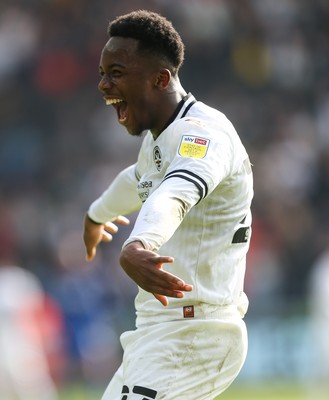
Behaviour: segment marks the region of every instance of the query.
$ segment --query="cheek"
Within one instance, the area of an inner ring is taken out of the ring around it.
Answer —
[[[131,104],[132,104],[134,109],[138,110],[139,113],[146,114],[148,113],[153,103],[151,95],[145,91],[143,93],[141,90],[137,90],[132,98]]]
[[[127,95],[129,91],[129,100],[127,97],[128,104],[132,114],[137,117],[146,119],[152,110],[154,103],[154,88],[149,81],[141,80],[139,82],[137,77],[133,82],[132,81],[128,87]]]

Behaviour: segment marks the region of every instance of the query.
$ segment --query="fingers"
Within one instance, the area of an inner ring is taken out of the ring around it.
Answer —
[[[117,218],[112,221],[106,222],[104,225],[104,230],[109,233],[116,233],[118,232],[118,228],[116,224],[124,225],[126,226],[130,224],[130,223],[129,219],[123,216],[118,216]],[[105,239],[110,237],[106,234],[105,235]]]
[[[113,222],[123,225],[129,225],[130,223],[129,219],[125,217],[120,215],[120,216],[117,217]]]
[[[118,227],[112,222],[108,222],[104,224],[104,229],[108,232],[112,233],[116,233],[118,231]]]
[[[168,297],[175,298],[182,298],[185,296],[184,292],[180,291],[163,291],[166,294],[160,294],[162,291],[163,290],[159,289],[158,292],[152,292],[153,296],[165,307],[169,305],[169,302]],[[192,287],[190,284],[189,286],[192,288]]]
[[[162,290],[166,290],[178,292],[189,292],[193,290],[193,286],[184,282],[182,279],[165,271],[159,271],[157,282]],[[165,293],[160,293],[163,294]]]
[[[104,229],[102,232],[102,236],[101,241],[107,242],[111,242],[113,238],[113,236],[108,232]]]
[[[163,256],[155,255],[153,258],[153,260],[155,263],[160,265],[161,264],[173,263],[174,262],[174,258],[170,256]],[[152,260],[151,257],[150,260]]]
[[[189,292],[193,290],[193,286],[189,284],[184,283],[186,282],[181,281],[181,290],[187,292]]]
[[[118,216],[113,222],[108,222],[105,224],[99,224],[95,223],[86,216],[85,221],[84,235],[84,239],[86,250],[86,261],[92,261],[95,257],[97,251],[97,247],[100,242],[111,242],[113,238],[112,234],[117,233],[118,229],[116,223],[123,225],[129,225],[130,221],[126,217],[122,216]]]
[[[164,306],[165,306],[165,307],[169,305],[169,302],[167,297],[165,296],[160,295],[155,293],[153,293],[154,297]]]
[[[86,261],[91,261],[95,258],[97,251],[97,247],[98,245],[101,241],[106,242],[111,242],[113,238],[113,236],[108,232],[104,229],[103,230],[102,228],[100,232],[95,232],[92,236],[92,234],[87,238],[85,239],[86,255]]]
[[[147,290],[152,293],[163,296],[174,298],[184,298],[186,290],[180,290],[172,288],[174,287],[168,288],[161,286],[152,285],[152,290]]]
[[[169,272],[162,269],[164,263],[165,264],[169,264],[174,262],[174,258],[169,256],[156,256],[155,258],[154,256],[154,261],[158,269],[158,276],[161,281],[164,284],[166,284],[166,289],[173,289],[181,291],[191,291],[193,290],[193,286],[189,284],[187,284],[180,278],[174,275]]]
[[[129,277],[140,287],[146,291],[153,294],[154,296],[162,305],[167,306],[169,302],[167,298],[184,298],[185,292],[189,292],[193,290],[192,285],[187,284],[180,278],[163,269],[163,264],[171,264],[174,262],[174,258],[170,256],[162,256],[152,251],[145,249],[141,242],[137,241],[129,243],[123,248],[120,257],[120,264]]]
[[[187,284],[181,279],[165,271],[158,271],[157,276],[153,278],[149,285],[147,284],[143,288],[152,293],[157,300],[164,306],[168,306],[169,302],[168,298],[184,298],[186,292],[191,292],[193,289],[193,285]]]

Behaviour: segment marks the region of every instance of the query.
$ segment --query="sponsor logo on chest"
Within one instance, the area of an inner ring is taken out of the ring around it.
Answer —
[[[137,186],[138,192],[138,194],[142,202],[143,202],[149,197],[150,193],[150,189],[152,188],[153,184],[151,180],[146,180],[144,181],[140,181]]]

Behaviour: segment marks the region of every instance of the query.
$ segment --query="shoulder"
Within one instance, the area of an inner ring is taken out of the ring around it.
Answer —
[[[197,102],[191,109],[189,113],[185,119],[190,118],[196,119],[201,121],[210,128],[224,130],[235,130],[232,123],[224,113],[217,109],[206,104],[202,102]]]
[[[215,142],[231,141],[233,137],[237,135],[237,133],[232,124],[224,114],[217,110],[207,106],[202,103],[194,110],[194,112],[177,121],[173,124],[172,129],[175,133],[175,135],[180,137],[188,135],[191,135],[204,137]]]

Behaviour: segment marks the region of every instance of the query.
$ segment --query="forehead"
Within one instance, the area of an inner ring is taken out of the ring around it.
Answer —
[[[103,49],[101,56],[101,64],[107,64],[111,62],[119,63],[125,65],[129,64],[132,62],[136,62],[138,55],[137,51],[138,45],[138,41],[134,39],[130,38],[115,37],[111,37],[106,44]]]

